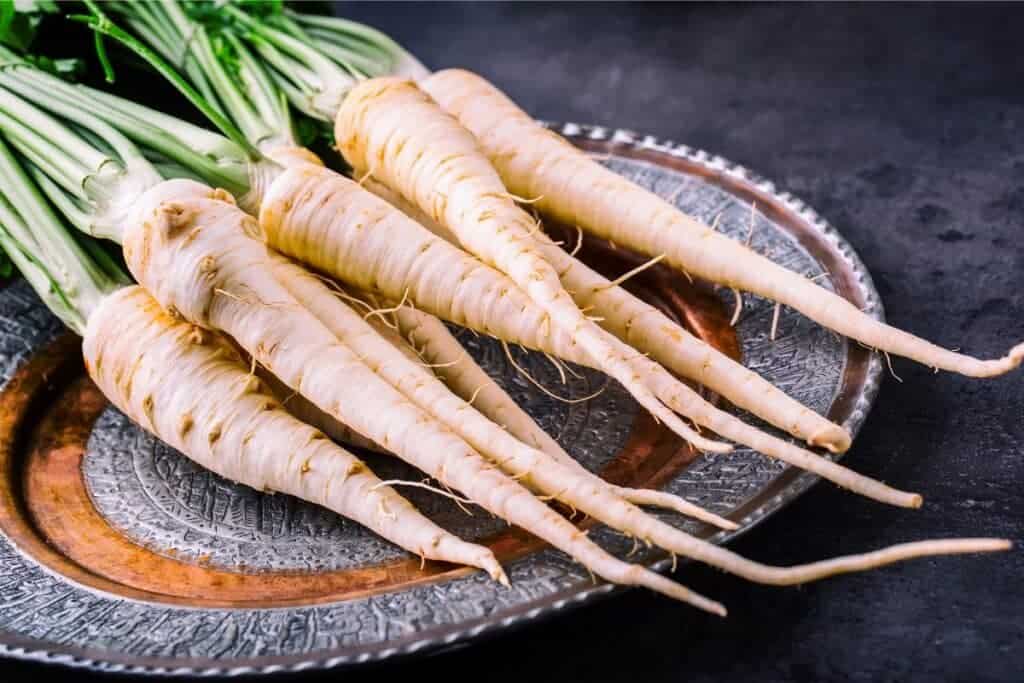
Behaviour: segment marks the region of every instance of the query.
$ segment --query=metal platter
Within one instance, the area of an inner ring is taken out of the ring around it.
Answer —
[[[418,490],[402,490],[421,510],[460,536],[490,545],[509,572],[513,588],[504,589],[479,572],[414,559],[353,523],[289,497],[259,493],[211,475],[137,428],[107,403],[83,372],[78,339],[63,331],[20,280],[0,292],[0,655],[99,670],[162,674],[236,675],[338,667],[437,650],[490,633],[523,625],[620,589],[594,582],[583,567],[479,510],[470,517],[446,499]],[[463,332],[461,339],[481,364],[577,459],[615,483],[669,489],[738,522],[741,530],[729,534],[665,513],[663,519],[719,544],[749,529],[805,490],[817,479],[743,448],[717,458],[696,454],[638,410],[628,394],[598,373],[581,371],[561,386],[556,369],[540,354],[515,351],[536,379],[568,396],[583,397],[605,387],[595,399],[572,404],[552,400],[517,374],[494,341]],[[882,307],[864,266],[846,242],[814,211],[751,172],[705,152],[625,131],[557,123],[554,128],[616,170],[709,222],[785,266],[816,278],[880,320]],[[876,393],[882,366],[877,357],[790,312],[783,311],[775,341],[769,338],[774,305],[747,295],[738,324],[731,328],[732,299],[658,265],[631,282],[635,292],[677,318],[699,337],[745,363],[791,395],[857,433]],[[581,257],[614,276],[633,268],[638,258],[606,244],[588,242]],[[590,536],[622,557],[632,543],[602,526],[593,526]],[[387,458],[366,456],[382,479],[417,476]],[[653,550],[638,560],[664,571],[670,561]]]

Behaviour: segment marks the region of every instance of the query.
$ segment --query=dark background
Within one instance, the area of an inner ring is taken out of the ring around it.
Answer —
[[[887,5],[345,4],[345,13],[387,31],[433,68],[463,66],[482,72],[537,117],[626,127],[707,149],[762,173],[814,206],[851,241],[872,273],[892,323],[943,344],[983,356],[999,355],[1024,336],[1024,249],[1021,244],[1024,221],[1024,7],[996,5]],[[715,571],[690,566],[678,573],[693,588],[727,603],[731,617],[720,620],[638,590],[454,653],[354,672],[321,674],[301,680],[464,680],[821,681],[1019,681],[1024,679],[1024,550],[995,556],[925,560],[796,588],[757,587]],[[902,383],[889,379],[846,461],[860,471],[925,495],[925,508],[915,512],[890,509],[821,484],[736,544],[734,549],[760,561],[788,564],[928,537],[994,535],[1024,541],[1022,376],[972,381],[896,360]],[[8,676],[67,672],[0,664],[0,681]]]

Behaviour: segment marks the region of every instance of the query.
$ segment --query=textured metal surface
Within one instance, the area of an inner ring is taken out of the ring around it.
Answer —
[[[42,305],[25,280],[17,279],[0,291],[0,388],[4,388],[14,372],[36,349],[55,338],[62,328],[60,321]]]
[[[587,573],[560,554],[546,549],[508,564],[513,587],[505,590],[478,574],[332,604],[264,609],[190,608],[116,596],[76,584],[43,568],[4,539],[0,541],[0,653],[106,670],[182,673],[229,674],[340,666],[431,649],[532,620],[613,590],[607,585],[593,586]],[[256,566],[318,568],[385,556],[396,551],[326,514],[230,485],[192,467],[182,457],[154,443],[111,411],[96,425],[85,466],[93,499],[114,526],[136,540],[230,565],[241,556]],[[831,276],[871,314],[881,317],[881,307],[863,266],[844,241],[809,208],[743,169],[698,151],[625,132],[567,124],[560,130],[588,148],[619,154],[606,163],[708,221],[721,213],[720,230],[744,239],[750,227],[750,199],[757,200],[752,245],[792,269],[815,277],[827,266]],[[745,362],[814,409],[838,415],[856,433],[876,392],[880,365],[874,356],[852,381],[845,362],[858,350],[797,316],[783,311],[777,341],[768,340],[772,305],[746,296],[739,331]],[[726,457],[702,457],[669,481],[665,487],[742,522],[744,531],[805,489],[815,478],[792,471],[744,448]],[[594,468],[615,451],[633,409],[618,389],[604,393],[582,416],[561,414],[529,391],[526,408],[551,425],[578,425],[563,441],[574,455]],[[0,315],[16,316],[24,329],[0,337],[4,377],[56,325],[27,302],[22,287],[0,295]],[[457,533],[472,536],[486,532],[480,515],[472,518],[453,513],[433,496],[415,500]],[[607,548],[624,555],[631,546],[621,537],[599,527],[592,535]],[[480,345],[475,351],[498,376],[509,377],[490,347]],[[354,561],[344,548],[363,554]],[[666,520],[684,526],[680,519],[666,514]]]

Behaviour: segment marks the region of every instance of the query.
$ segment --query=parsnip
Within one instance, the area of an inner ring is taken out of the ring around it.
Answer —
[[[430,381],[425,370],[417,373],[400,351],[359,341],[365,332],[342,314],[333,295],[313,291],[320,281],[272,258],[252,235],[257,226],[218,193],[191,181],[167,181],[143,197],[133,228],[126,235],[125,253],[134,274],[189,320],[227,331],[281,379],[338,419],[499,515],[545,537],[600,574],[642,583],[711,609],[716,608],[687,592],[660,583],[651,575],[616,567],[615,560],[583,541],[564,520],[508,478],[488,468],[476,452],[483,452],[508,473],[529,478],[533,485],[600,520],[677,553],[697,558],[754,580],[805,581],[814,576],[802,568],[784,570],[763,567],[686,534],[643,513],[609,491],[603,482],[577,474],[494,428]],[[997,542],[970,540],[920,546],[923,552],[971,552],[1004,548]],[[309,359],[316,358],[316,367],[344,368],[364,391],[357,395],[339,390],[334,372],[315,371]],[[181,269],[175,278],[155,282],[154,274],[168,269],[170,257]],[[449,429],[440,430],[407,397],[424,406]],[[860,567],[862,557],[822,566],[831,574],[850,562]],[[266,263],[273,263],[276,283],[259,272]],[[458,458],[436,458],[434,450],[454,451]],[[270,317],[277,321],[272,330],[259,321]],[[338,321],[330,332],[320,323]],[[398,395],[383,379],[405,391]],[[521,493],[507,493],[510,486]]]
[[[563,331],[546,324],[544,312],[513,283],[493,269],[457,249],[346,178],[313,164],[299,164],[289,167],[270,185],[260,205],[259,224],[266,241],[273,247],[348,284],[399,301],[407,297],[419,308],[446,320],[583,365],[604,369]],[[760,432],[712,405],[660,367],[635,354],[625,362],[653,388],[659,398],[700,425],[770,456],[813,472],[851,490],[883,502],[908,507],[920,506],[920,495],[895,490],[776,437]],[[687,439],[703,450],[718,450],[716,443],[695,435]]]
[[[419,85],[472,132],[512,193],[537,199],[536,205],[541,211],[622,246],[650,255],[666,254],[667,262],[691,275],[732,288],[752,292],[791,307],[824,326],[878,350],[913,359],[925,365],[974,377],[991,377],[1015,369],[1024,358],[1024,344],[1017,344],[1003,359],[983,360],[948,350],[869,317],[850,302],[689,217],[664,200],[607,169],[551,131],[542,127],[489,82],[467,71],[454,69],[434,73]]]
[[[54,176],[55,200],[82,229],[102,228],[108,236],[124,241],[124,254],[134,274],[161,302],[171,316],[180,316],[201,327],[228,332],[258,361],[315,404],[445,483],[456,487],[487,508],[543,537],[609,580],[646,586],[721,614],[722,607],[646,570],[611,558],[513,480],[490,467],[448,424],[491,451],[492,439],[502,447],[500,466],[529,478],[532,484],[567,501],[579,500],[614,523],[639,530],[641,537],[659,536],[665,544],[689,545],[685,535],[647,516],[615,495],[605,484],[593,481],[514,439],[493,435],[493,428],[455,413],[461,404],[432,390],[432,383],[403,375],[384,375],[383,366],[358,354],[322,323],[278,280],[256,223],[231,204],[226,193],[192,181],[155,182],[145,158],[109,126],[123,123],[99,123],[89,111],[69,107],[70,97],[33,90],[40,97],[90,133],[73,132],[5,100],[3,104],[19,123],[0,122],[28,154],[45,162],[45,152],[60,150],[62,142],[42,137],[32,126],[43,122],[75,150],[63,162],[43,168],[41,173]],[[190,153],[138,120],[132,124],[136,135],[159,142],[159,150],[180,161]],[[223,174],[237,191],[262,191],[264,185],[239,178],[238,170],[212,169],[213,159],[205,166],[193,158],[203,173]],[[1000,549],[1004,543],[983,540],[945,547],[951,551]],[[259,157],[256,149],[230,129],[249,160]],[[409,394],[421,403],[437,398],[428,412],[409,400]],[[126,186],[145,189],[141,199],[125,191]],[[78,202],[99,204],[101,211],[91,213]],[[186,419],[176,425],[182,431],[191,431]],[[100,21],[97,27],[111,32],[109,21]],[[146,397],[140,406],[144,415],[148,411]],[[184,127],[175,123],[171,138]],[[273,172],[264,177],[274,186]],[[273,109],[272,97],[262,103]],[[402,364],[410,359],[397,352]],[[311,197],[294,197],[300,204]],[[347,383],[360,386],[355,393]]]
[[[210,470],[255,488],[288,492],[356,520],[399,546],[425,557],[484,568],[498,581],[507,580],[490,550],[462,541],[426,519],[392,489],[384,485],[356,457],[324,439],[320,433],[286,414],[248,371],[225,340],[169,318],[143,289],[131,285],[121,268],[91,241],[74,239],[6,144],[0,141],[0,245],[50,309],[70,328],[83,336],[85,367],[109,400],[146,429]]]
[[[320,280],[291,264],[279,260],[275,271],[280,282],[371,368],[414,403],[463,438],[476,451],[537,492],[556,499],[579,511],[620,531],[685,557],[696,559],[753,581],[778,585],[792,585],[914,558],[935,555],[997,551],[1008,548],[1005,542],[988,539],[962,539],[905,544],[863,555],[853,555],[790,568],[773,567],[750,561],[730,551],[692,536],[643,512],[626,501],[611,486],[578,465],[567,465],[515,439],[478,413],[475,408],[453,396],[427,368],[417,363],[414,355],[379,343],[372,328],[327,290]]]
[[[593,476],[573,458],[516,403],[473,359],[439,319],[412,307],[388,304],[393,324],[371,315],[368,320],[373,329],[414,363],[426,364],[445,383],[446,387],[494,423],[525,444],[588,476]],[[736,524],[673,494],[653,489],[641,489],[612,485],[611,490],[631,503],[668,509],[727,530],[738,528]],[[300,396],[297,413],[344,443],[379,451],[386,451],[319,411]],[[371,294],[360,292],[357,297],[384,308]]]
[[[419,408],[382,378],[383,367],[372,368],[328,329],[272,274],[282,261],[273,258],[259,239],[256,221],[236,207],[228,194],[189,180],[171,180],[154,187],[139,199],[124,227],[124,254],[132,274],[166,309],[203,328],[224,331],[285,384],[334,417],[441,482],[456,489],[488,511],[535,534],[565,552],[599,576],[616,583],[642,586],[723,616],[725,608],[641,566],[627,564],[606,553],[572,525],[511,478],[497,471],[466,442]]]
[[[812,470],[845,486],[888,502],[908,506],[918,505],[921,499],[915,495],[898,492],[855,475],[845,469],[772,437],[767,437],[747,427],[740,421],[708,405],[694,392],[671,376],[661,367],[631,350],[609,334],[607,342],[619,349],[619,365],[631,373],[628,384],[636,388],[638,384],[645,384],[639,398],[651,395],[700,422],[714,423],[719,431],[726,430],[728,436],[758,447],[770,455]],[[386,242],[377,230],[353,255],[354,277],[370,278],[369,289],[377,290],[378,264],[397,261],[390,252],[397,253],[399,268],[389,274],[391,278],[400,275],[415,277],[413,259],[425,264],[424,251],[440,252],[447,258],[438,258],[436,253],[431,254],[431,262],[445,267],[450,265],[463,266],[454,271],[459,284],[463,284],[477,264],[439,239],[429,239],[422,227],[407,221],[390,222]],[[262,182],[251,185],[245,198],[250,206],[260,205],[261,194],[282,197],[284,202],[277,212],[290,210],[296,198],[288,194],[307,174],[315,186],[318,182],[323,187],[305,187],[300,197],[303,210],[312,203],[315,210],[328,202],[325,192],[335,191],[349,194],[359,208],[381,213],[382,205],[372,206],[359,197],[360,190],[350,182],[314,165],[279,157],[286,163],[295,163],[300,172],[297,177],[287,172],[271,182],[263,173],[257,173]],[[338,263],[318,263],[316,250],[326,245],[333,252],[347,247],[339,241],[355,241],[349,236],[331,236],[328,229],[299,222],[290,225],[296,230],[326,235],[326,243],[303,249],[303,235],[284,235],[273,227],[277,222],[274,212],[261,208],[261,223],[272,244],[290,255],[328,270]],[[261,117],[270,116],[278,121],[271,129],[283,132],[288,118],[276,108],[277,99],[268,91],[257,88],[267,109],[258,111],[248,108],[242,100],[231,99],[229,107],[236,111],[239,122],[255,121],[261,125],[249,126],[254,134],[266,134]],[[668,425],[676,432],[703,450],[724,452],[729,447],[700,436],[673,415]],[[541,311],[537,326],[520,326],[544,339],[560,333],[540,306]],[[240,68],[246,69],[252,84],[266,84],[268,78],[261,76],[258,64],[239,49]],[[211,55],[201,27],[195,27],[195,40],[190,41],[190,49],[206,54],[205,60],[216,68],[217,60]],[[606,369],[603,363],[594,361],[593,356],[577,346],[574,338],[568,337],[564,343],[566,352],[560,356],[583,355],[599,367]],[[412,287],[412,296],[423,306],[422,297],[438,295],[430,290],[443,283],[421,282]],[[457,124],[431,106],[427,109],[456,137],[466,142]],[[503,296],[516,290],[515,286],[498,283],[497,289]],[[294,38],[279,36],[280,40],[296,49]],[[487,162],[478,155],[473,158],[478,166],[487,166]],[[378,215],[369,217],[375,226],[382,222]],[[421,104],[431,105],[421,93],[418,98]],[[362,225],[358,220],[351,228],[358,233]],[[222,73],[221,81],[230,82],[230,76]],[[482,271],[484,277],[493,277],[494,272]],[[402,291],[402,297],[410,293],[408,285]],[[374,268],[364,266],[368,257]],[[392,249],[394,244],[402,244],[402,249]],[[519,307],[521,313],[527,310],[526,304]],[[180,16],[174,22],[188,21]],[[401,298],[397,293],[389,292],[396,299]],[[439,287],[440,292],[445,292],[448,287]],[[427,304],[425,308],[438,313]],[[306,201],[316,197],[316,202]],[[452,271],[441,275],[450,276]],[[403,94],[409,89],[400,89]],[[272,140],[281,140],[279,135]],[[365,288],[366,284],[356,283]]]
[[[248,361],[255,370],[255,376],[263,381],[274,396],[290,414],[300,421],[315,427],[337,443],[346,446],[358,448],[381,454],[391,454],[389,451],[345,425],[319,408],[305,397],[291,389],[265,368],[258,364],[253,364],[250,356]],[[237,348],[246,357],[243,349]]]
[[[138,282],[174,317],[208,330],[229,334],[251,357],[316,406],[450,487],[454,487],[489,511],[560,548],[597,575],[616,583],[643,586],[724,616],[725,608],[650,570],[615,559],[513,479],[497,470],[447,427],[424,412],[374,372],[275,280],[274,262],[260,236],[256,220],[236,207],[229,192],[186,179],[161,181],[156,168],[115,125],[127,125],[138,138],[157,142],[159,150],[220,176],[225,170],[212,159],[200,158],[176,136],[189,127],[184,122],[171,122],[171,130],[155,130],[136,105],[121,103],[112,124],[94,110],[86,88],[69,88],[58,82],[50,90],[39,85],[49,79],[24,62],[13,59],[0,70],[0,128],[26,157],[40,162],[39,174],[56,204],[80,230],[101,234],[121,243],[126,263]],[[76,126],[69,126],[31,103],[38,100]],[[269,171],[264,179],[272,179],[277,166],[267,161],[257,169]],[[235,187],[243,185],[236,172],[228,174]],[[24,89],[8,89],[20,76]],[[233,150],[259,155],[252,147]]]
[[[385,486],[357,457],[328,440],[322,433],[291,416],[246,370],[234,349],[215,335],[169,317],[142,288],[131,285],[107,297],[90,317],[82,344],[87,370],[107,398],[132,420],[214,473],[259,490],[282,492],[316,503],[358,522],[397,545],[426,558],[484,568],[495,580],[509,584],[499,564],[489,549],[462,540],[431,522],[389,486]]]
[[[558,327],[570,336],[602,371],[619,381],[645,409],[681,436],[693,433],[646,383],[636,367],[644,363],[635,352],[584,315],[562,286],[557,274],[530,239],[538,228],[507,192],[497,174],[478,147],[473,136],[410,82],[389,76],[363,81],[346,94],[335,123],[335,140],[339,150],[359,175],[369,174],[403,195],[456,235],[463,248],[506,275],[527,294],[545,314],[540,324],[547,329]]]
[[[511,430],[506,431],[478,410],[475,399],[483,388],[490,388],[491,395],[500,394],[505,398],[493,402],[506,409],[498,411],[512,417],[514,422],[534,424],[529,417],[511,409],[515,404],[477,366],[470,399],[461,398],[440,380],[409,351],[404,354],[399,345],[380,344],[378,332],[345,304],[330,293],[319,279],[293,264],[278,260],[274,267],[278,281],[340,340],[350,348],[374,371],[418,406],[461,437],[477,451],[529,485],[533,480],[532,472],[536,468],[556,464],[554,471],[561,474],[561,490],[543,486],[539,491],[548,496],[558,497],[562,489],[576,488],[576,482],[582,482],[595,491],[581,507],[579,499],[565,501],[601,520],[603,506],[619,503],[614,499],[615,489],[562,452],[563,460],[530,445],[527,440],[517,439]],[[681,500],[675,505],[688,508],[686,513],[723,528],[736,528],[735,524],[695,506],[687,506]],[[540,428],[534,427],[527,429],[526,439],[539,437]],[[469,367],[461,347],[451,340],[461,353],[458,361]],[[433,343],[445,342],[434,331]]]
[[[534,237],[548,262],[556,269],[563,285],[580,307],[600,318],[600,324],[625,342],[679,375],[701,383],[733,403],[814,446],[822,446],[833,452],[845,452],[852,441],[845,430],[793,399],[757,374],[700,340],[659,310],[626,291],[566,252],[542,230],[535,233]],[[362,185],[447,241],[455,243],[457,238],[401,196],[370,177]],[[502,320],[487,320],[483,325],[503,335]]]
[[[436,115],[435,109],[414,96],[413,88],[391,88],[413,101],[419,114],[408,118],[417,122],[402,129],[400,111],[391,110],[390,121],[380,124],[366,119],[359,103],[352,104],[362,91],[389,82],[378,80],[357,87],[358,75],[352,69],[353,60],[375,65],[364,75],[377,77],[389,70],[383,64],[406,64],[408,53],[380,32],[353,22],[292,12],[289,19],[273,17],[258,19],[230,5],[224,9],[225,18],[242,26],[241,36],[248,38],[253,48],[274,67],[266,80],[272,80],[297,108],[316,118],[336,124],[336,137],[351,140],[357,149],[349,150],[359,157],[358,130],[347,126],[339,110],[347,110],[392,143],[393,156],[385,149],[364,162],[359,183],[379,186],[371,172],[374,166],[398,164],[402,152],[415,155],[411,166],[398,168],[415,187],[395,187],[416,202],[432,191],[428,184],[409,177],[414,172],[420,176],[435,175],[458,184],[464,179],[497,187],[492,174],[473,149],[463,133]],[[563,267],[555,266],[567,291],[571,293],[582,311],[590,306],[615,307],[604,326],[629,344],[635,338],[649,355],[677,373],[714,382],[716,390],[783,429],[834,452],[845,451],[850,437],[840,428],[819,417],[736,364],[696,345],[674,325],[661,329],[666,320],[635,300],[623,299],[621,290],[614,288],[591,304],[581,304],[577,288],[566,283]],[[235,107],[237,120],[243,123],[252,117],[245,107]],[[406,140],[415,138],[422,149],[425,138],[428,148],[410,153]],[[429,161],[428,152],[442,155],[446,171]],[[408,74],[421,82],[430,75],[420,66]],[[502,225],[503,239],[517,239],[513,225]],[[445,130],[436,141],[421,129],[428,120],[432,131]],[[454,178],[449,167],[457,161],[464,168]],[[398,124],[399,135],[391,137],[383,130]],[[447,205],[447,190],[443,190],[434,198]],[[508,213],[513,223],[522,223],[523,214]],[[250,81],[257,81],[258,65],[253,64]],[[367,54],[362,54],[353,41],[363,41]],[[569,272],[570,279],[593,280],[586,272],[579,278]],[[449,146],[448,152],[435,150],[440,141]],[[461,144],[460,159],[448,153]],[[167,45],[164,52],[172,58],[176,50]],[[247,50],[239,48],[240,60],[246,61]],[[502,202],[501,211],[509,211],[508,202]],[[469,225],[467,229],[474,234],[479,226]],[[270,102],[273,98],[264,93],[262,97]],[[156,44],[162,42],[150,31]],[[449,228],[464,219],[460,216]],[[548,282],[554,292],[556,283]]]
[[[395,312],[395,317],[402,334],[446,382],[447,386],[464,400],[468,401],[494,422],[501,425],[522,442],[529,444],[554,458],[562,464],[577,470],[585,469],[572,457],[546,432],[466,354],[459,343],[440,320],[433,316],[404,305]],[[612,491],[633,504],[666,508],[727,530],[737,528],[736,524],[673,494],[658,490],[613,486]]]

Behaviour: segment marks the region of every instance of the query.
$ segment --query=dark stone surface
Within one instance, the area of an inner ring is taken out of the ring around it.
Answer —
[[[1020,59],[1022,7],[947,5],[396,5],[349,5],[348,13],[390,32],[432,67],[465,66],[481,71],[537,116],[633,128],[707,149],[761,172],[809,202],[838,227],[858,249],[876,280],[891,322],[943,344],[985,356],[997,355],[1024,336],[1024,246],[1024,60]],[[731,616],[723,621],[636,590],[535,627],[457,652],[355,673],[316,675],[308,680],[521,680],[768,681],[1018,681],[1024,679],[1024,550],[996,556],[926,560],[796,588],[757,587],[714,571],[686,566],[679,578],[730,606]],[[902,383],[889,379],[847,462],[861,471],[926,495],[926,506],[917,512],[888,509],[821,484],[733,547],[759,561],[787,564],[929,537],[997,535],[1024,542],[1023,380],[1020,374],[989,381],[967,380],[896,360]]]

